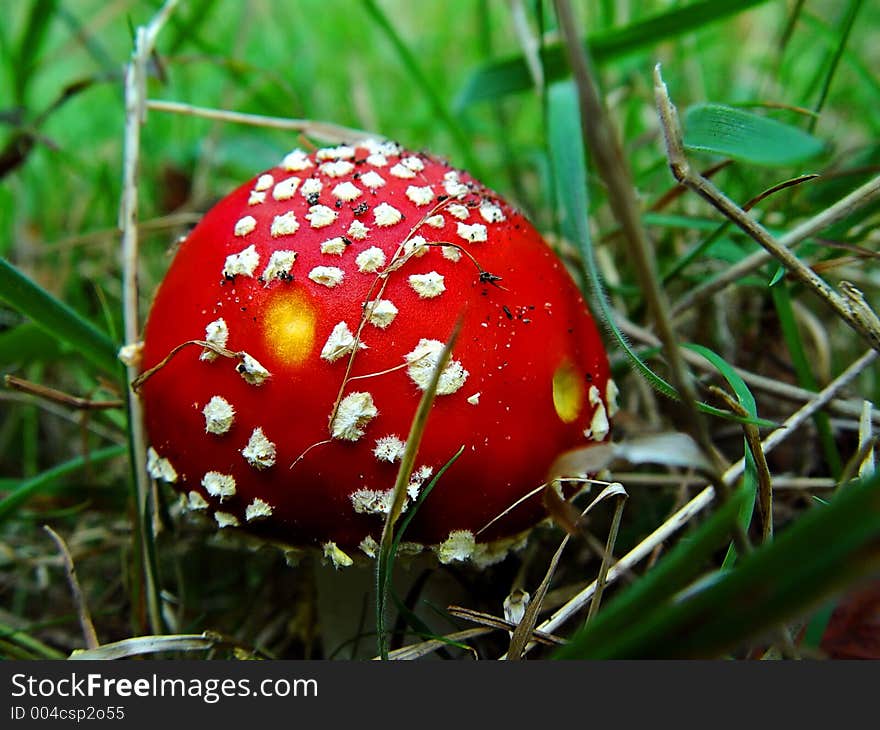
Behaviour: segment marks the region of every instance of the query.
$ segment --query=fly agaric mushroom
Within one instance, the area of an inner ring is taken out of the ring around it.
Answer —
[[[599,334],[572,279],[532,225],[515,209],[466,174],[431,156],[408,152],[391,142],[369,141],[308,152],[297,150],[214,206],[184,241],[155,297],[145,330],[142,394],[151,444],[149,470],[181,491],[189,508],[208,512],[220,527],[237,527],[293,546],[318,546],[337,564],[347,564],[355,550],[374,556],[413,415],[457,319],[463,318],[459,340],[442,374],[408,491],[409,502],[463,444],[466,448],[416,514],[405,536],[412,545],[431,546],[443,562],[468,559],[485,564],[499,560],[544,514],[538,488],[555,458],[565,450],[606,439],[617,396]]]

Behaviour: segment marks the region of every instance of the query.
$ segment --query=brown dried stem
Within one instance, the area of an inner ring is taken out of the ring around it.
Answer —
[[[670,169],[677,180],[698,194],[758,243],[796,278],[810,289],[853,329],[861,335],[873,349],[880,351],[880,325],[877,321],[877,317],[863,300],[854,302],[846,293],[841,296],[788,248],[782,245],[762,226],[731,200],[711,182],[692,169],[685,154],[681,130],[676,110],[669,97],[668,90],[662,79],[659,63],[654,69],[655,95],[665,140]]]
[[[267,128],[300,132],[330,143],[349,143],[370,138],[381,138],[381,136],[363,130],[312,120],[274,117],[206,108],[183,103],[153,99],[146,101],[146,108],[150,110],[198,117],[220,121]]]
[[[177,345],[160,361],[155,365],[139,374],[131,381],[131,388],[133,392],[138,393],[143,386],[145,382],[166,366],[180,351],[189,346],[199,346],[223,357],[242,360],[247,353],[243,351],[233,351],[213,344],[203,340],[194,339],[183,342]]]
[[[87,648],[94,649],[100,646],[87,604],[76,574],[75,566],[69,550],[63,539],[53,530],[45,524],[42,529],[50,536],[57,546],[63,561],[68,581],[78,613]]]
[[[733,368],[752,389],[761,391],[782,399],[798,403],[810,402],[817,397],[816,393],[779,380],[760,375],[738,367]],[[615,319],[618,326],[628,337],[651,346],[659,346],[659,341],[654,334],[630,321],[619,313],[615,313]],[[861,412],[860,406],[852,401],[835,398],[827,403],[827,410],[843,416],[858,418]],[[717,372],[712,364],[697,353],[685,349],[682,354],[685,359],[692,367],[712,373]],[[880,427],[880,410],[871,414],[872,422]]]
[[[746,443],[755,463],[757,478],[757,498],[756,502],[761,523],[762,537],[761,542],[766,542],[773,538],[772,480],[765,454],[761,447],[761,442],[758,428],[754,424],[743,422],[741,425]],[[710,390],[724,401],[731,410],[743,417],[747,417],[751,415],[737,400],[724,390],[715,386],[711,386]]]
[[[849,216],[856,210],[880,198],[880,176],[877,176],[820,213],[797,226],[778,240],[779,246],[793,249],[802,242]],[[718,292],[772,260],[772,256],[767,250],[759,250],[729,267],[717,277],[697,286],[682,297],[673,307],[673,314],[677,315],[707,299]]]
[[[120,203],[119,224],[121,230],[123,311],[125,342],[136,342],[140,336],[138,304],[138,175],[140,151],[141,127],[145,123],[147,67],[154,50],[158,35],[177,5],[179,0],[167,0],[148,25],[137,28],[134,50],[125,74],[125,122],[123,176],[123,190]],[[151,490],[145,469],[146,457],[146,436],[144,428],[142,406],[133,391],[128,396],[128,410],[138,521],[138,529],[148,611],[151,629],[160,634],[163,624],[158,594],[158,587],[146,531],[153,528],[144,518]],[[137,368],[130,364],[127,368],[129,381],[137,377]]]
[[[448,605],[447,612],[452,616],[483,626],[494,629],[512,631],[516,629],[517,624],[494,615],[457,605]],[[534,631],[531,635],[532,640],[538,643],[550,646],[558,646],[564,644],[566,640],[551,634]]]
[[[8,388],[32,395],[44,400],[79,410],[98,410],[122,408],[126,403],[121,400],[94,401],[90,399],[71,395],[62,391],[47,386],[22,379],[7,373],[4,377],[4,383]]]
[[[712,442],[704,415],[699,411],[694,386],[681,354],[666,295],[661,286],[652,247],[641,220],[641,213],[632,181],[619,144],[618,138],[601,99],[589,56],[580,41],[569,0],[556,0],[556,11],[578,93],[582,131],[585,141],[597,169],[607,188],[609,203],[620,227],[646,303],[652,315],[669,368],[671,380],[684,406],[684,420],[688,425],[690,433],[712,466],[711,480],[722,495],[729,489],[721,477],[725,465]],[[739,529],[734,536],[742,555],[749,550],[747,535]]]

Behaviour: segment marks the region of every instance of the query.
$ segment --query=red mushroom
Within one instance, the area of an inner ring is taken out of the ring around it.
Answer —
[[[495,561],[544,515],[540,495],[524,498],[544,481],[552,461],[564,450],[606,439],[617,399],[603,344],[579,292],[564,267],[524,216],[468,175],[431,156],[407,152],[394,143],[369,141],[306,152],[294,150],[278,165],[233,192],[208,212],[183,243],[155,297],[145,331],[143,368],[151,371],[141,390],[151,444],[149,469],[184,493],[189,508],[209,512],[220,527],[238,527],[295,546],[319,546],[337,563],[349,563],[348,552],[374,554],[413,414],[457,318],[464,317],[460,338],[442,375],[409,490],[410,500],[462,444],[466,448],[418,511],[405,536],[410,543],[433,547],[443,562],[469,558],[480,564]],[[194,340],[206,341],[211,347],[179,347]]]

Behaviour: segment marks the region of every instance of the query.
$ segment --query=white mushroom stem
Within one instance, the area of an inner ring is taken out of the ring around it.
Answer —
[[[376,656],[376,642],[372,634],[358,641],[352,640],[364,631],[362,609],[370,616],[375,602],[375,562],[356,559],[354,566],[337,569],[316,558],[314,568],[314,576],[317,598],[317,614],[320,618],[322,643],[324,657],[334,653],[336,659],[370,659]],[[462,587],[445,571],[432,570],[431,576],[426,582],[419,595],[420,600],[427,600],[436,605],[462,604],[467,600]],[[394,589],[400,597],[407,595],[424,570],[436,568],[436,560],[428,553],[422,555],[398,557],[393,576]],[[398,614],[391,605],[387,610],[386,627],[394,627]],[[425,618],[439,636],[447,630],[430,615]],[[407,635],[404,643],[413,643],[420,638],[415,635]],[[360,551],[349,551],[352,556],[360,555]]]

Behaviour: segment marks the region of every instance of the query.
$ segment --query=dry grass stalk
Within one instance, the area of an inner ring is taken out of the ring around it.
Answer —
[[[617,562],[608,572],[607,583],[613,582],[647,557],[660,545],[689,522],[715,500],[715,489],[708,485]],[[818,394],[816,398],[791,415],[781,427],[777,429],[761,442],[761,449],[766,454],[788,438],[841,390],[846,387],[868,367],[877,360],[878,354],[875,350],[869,350],[853,363],[840,375]],[[537,630],[551,633],[579,612],[593,596],[598,583],[594,581],[571,599],[548,619],[538,625]],[[744,472],[744,459],[740,459],[722,475],[728,485],[734,483]]]
[[[813,217],[800,224],[778,240],[779,247],[792,249],[804,241],[846,218],[854,212],[880,198],[880,176],[877,176]],[[725,269],[723,273],[712,279],[691,289],[673,307],[673,314],[677,315],[706,300],[713,295],[723,290],[741,278],[753,272],[774,258],[767,250],[759,250]]]
[[[57,533],[48,526],[44,524],[43,529],[54,541],[61,555],[69,584],[77,610],[87,649],[97,649],[100,645],[88,606],[77,576],[73,559],[65,542]]]
[[[461,606],[451,605],[447,607],[447,611],[451,616],[469,621],[489,628],[513,632],[517,627],[518,623],[490,614]],[[535,642],[551,646],[557,646],[565,643],[564,639],[554,635],[533,631],[531,637]]]
[[[661,77],[659,63],[654,70],[655,94],[665,139],[670,169],[677,180],[698,194],[758,243],[796,278],[811,290],[854,330],[858,333],[876,350],[880,351],[880,320],[863,299],[851,292],[854,287],[842,287],[844,294],[839,294],[788,248],[780,243],[762,226],[731,200],[712,183],[693,170],[685,155],[682,134],[676,110],[669,97],[667,88]]]
[[[12,389],[35,396],[41,399],[78,410],[96,410],[121,408],[126,404],[121,400],[96,401],[86,398],[71,395],[62,391],[41,384],[28,381],[6,373],[4,377],[4,384]]]
[[[798,403],[808,403],[817,397],[816,392],[804,389],[779,380],[760,375],[738,367],[732,368],[751,388],[782,399]],[[659,346],[660,342],[652,332],[630,321],[618,312],[614,315],[618,326],[629,338],[650,346]],[[857,401],[834,398],[827,403],[827,410],[840,415],[855,418],[861,418],[862,407]],[[712,364],[695,352],[684,350],[682,354],[686,361],[693,367],[713,374],[717,372]],[[870,417],[874,424],[880,428],[880,411],[874,410]]]
[[[620,227],[646,304],[653,318],[669,369],[670,377],[683,405],[684,422],[688,424],[690,433],[712,467],[709,477],[722,496],[727,494],[727,486],[721,477],[723,461],[713,444],[705,417],[699,410],[693,382],[681,354],[677,336],[672,323],[671,311],[659,277],[653,250],[642,222],[641,211],[627,165],[624,161],[618,138],[601,98],[589,57],[580,40],[569,0],[556,0],[557,15],[578,94],[583,137],[598,172],[607,187],[609,203]],[[743,554],[749,550],[748,539],[744,531],[736,529],[735,539]]]
[[[761,524],[761,543],[772,540],[773,530],[772,492],[773,488],[772,480],[765,454],[762,449],[759,430],[753,423],[741,423],[746,443],[754,461],[755,465],[757,481],[757,496],[756,503]],[[736,399],[724,390],[715,386],[710,386],[710,391],[723,400],[732,411],[743,417],[747,417],[751,415]]]
[[[513,632],[508,652],[501,658],[511,661],[518,661],[522,658],[527,648],[534,643],[535,626],[561,556],[570,538],[582,531],[582,520],[592,509],[605,500],[614,498],[616,504],[615,513],[604,548],[601,550],[602,560],[591,599],[589,619],[598,609],[608,573],[613,550],[622,513],[628,495],[621,484],[615,482],[610,484],[597,495],[579,515],[575,512],[570,525],[565,525],[567,533],[553,556],[543,579],[527,606],[521,619]],[[557,520],[561,517],[563,522],[568,522],[561,509],[569,505],[558,496],[553,483],[548,483],[544,488],[545,502],[552,505],[556,499],[562,504],[552,510]]]
[[[125,117],[123,179],[123,189],[120,205],[119,224],[121,231],[122,269],[122,292],[125,341],[132,344],[140,339],[138,301],[139,244],[138,237],[138,177],[140,150],[141,128],[145,122],[147,67],[154,50],[158,35],[178,4],[178,0],[167,0],[148,25],[137,28],[134,51],[125,73]],[[152,568],[146,529],[152,529],[143,517],[152,494],[146,471],[146,436],[144,428],[142,406],[134,393],[128,392],[128,413],[135,482],[142,559],[149,619],[153,632],[161,632],[163,624],[159,602],[157,579]],[[128,381],[134,380],[138,374],[136,365],[127,365]]]
[[[348,143],[382,136],[362,130],[314,120],[274,117],[207,108],[176,102],[150,99],[146,103],[146,108],[150,110],[198,117],[231,123],[281,130],[296,131],[326,142],[336,144]]]

